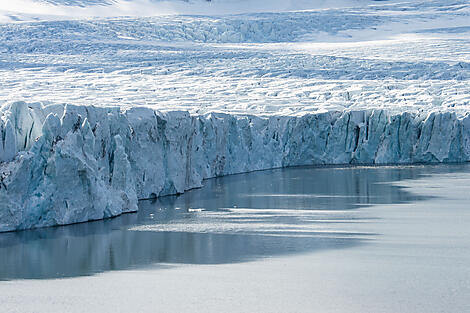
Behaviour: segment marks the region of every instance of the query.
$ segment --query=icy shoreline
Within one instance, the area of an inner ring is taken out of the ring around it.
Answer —
[[[0,232],[74,223],[106,218],[137,210],[137,200],[179,193],[202,185],[202,179],[231,174],[296,165],[458,162],[470,160],[470,116],[447,112],[417,113],[393,113],[381,110],[330,112],[297,116],[271,116],[267,117],[218,113],[195,115],[180,111],[162,113],[149,108],[137,107],[124,110],[118,107],[69,106],[59,105],[42,106],[16,102],[2,107],[0,147],[1,171],[0,206]]]

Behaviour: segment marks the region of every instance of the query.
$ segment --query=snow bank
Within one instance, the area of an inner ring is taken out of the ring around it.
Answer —
[[[2,108],[0,146],[1,172],[0,195],[0,231],[5,231],[73,223],[105,218],[137,210],[137,200],[179,193],[202,185],[202,179],[224,175],[280,167],[313,164],[447,162],[470,160],[470,117],[447,113],[413,114],[409,113],[394,114],[379,110],[332,112],[299,116],[242,116],[218,113],[198,116],[179,111],[163,113],[148,108],[138,107],[123,111],[115,107],[72,106],[54,105],[42,107],[15,101]]]

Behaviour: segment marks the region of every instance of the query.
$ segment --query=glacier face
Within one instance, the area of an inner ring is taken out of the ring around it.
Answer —
[[[330,164],[370,164],[436,162],[457,162],[470,160],[470,116],[446,112],[416,113],[394,113],[384,110],[335,111],[299,116],[260,116],[217,113],[194,115],[184,111],[161,112],[145,107],[130,108],[63,105],[44,106],[22,102],[14,102],[2,107],[0,146],[1,171],[0,196],[0,231],[6,231],[67,224],[105,218],[137,210],[137,200],[184,192],[189,189],[201,186],[203,179],[237,173],[288,166]]]
[[[335,5],[330,1],[189,1],[165,1],[173,5],[188,7],[190,14],[149,16],[154,14],[147,2],[160,6],[160,1],[34,0],[5,1],[0,10],[0,185],[0,231],[56,225],[99,219],[137,210],[137,200],[182,192],[201,185],[203,179],[223,175],[286,166],[324,164],[368,164],[469,161],[470,64],[468,56],[470,49],[469,1],[417,0],[396,1],[340,0],[345,5]],[[206,10],[230,2],[228,15]],[[291,12],[284,6],[288,3],[300,10]],[[119,3],[126,3],[125,12],[117,8]],[[316,6],[324,2],[324,10]]]

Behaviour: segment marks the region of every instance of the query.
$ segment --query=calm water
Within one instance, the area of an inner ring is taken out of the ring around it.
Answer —
[[[372,221],[381,219],[380,209],[384,205],[426,201],[429,196],[409,192],[408,188],[399,186],[397,182],[413,179],[424,179],[450,173],[470,173],[470,165],[437,166],[314,168],[306,167],[274,170],[237,175],[206,181],[203,188],[191,191],[179,196],[164,197],[155,201],[141,201],[139,213],[126,215],[110,220],[38,230],[0,234],[0,280],[23,279],[43,279],[92,275],[100,272],[159,266],[166,267],[176,263],[191,264],[217,264],[241,262],[292,254],[359,247],[374,242],[382,235],[380,227],[372,231],[363,226]]]

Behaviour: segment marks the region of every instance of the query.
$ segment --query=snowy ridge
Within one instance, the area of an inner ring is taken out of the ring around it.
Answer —
[[[293,116],[243,116],[218,113],[192,116],[187,112],[178,111],[163,113],[145,107],[133,108],[123,111],[116,107],[64,106],[58,105],[42,107],[15,101],[4,108],[1,130],[0,158],[4,161],[1,166],[0,211],[0,230],[5,231],[73,223],[105,218],[137,210],[137,200],[178,193],[200,186],[203,179],[223,175],[288,166],[321,164],[368,163],[454,162],[470,160],[470,116],[460,116],[450,112],[422,114],[403,113],[394,115],[383,110],[346,111]]]

